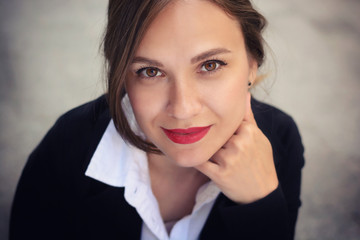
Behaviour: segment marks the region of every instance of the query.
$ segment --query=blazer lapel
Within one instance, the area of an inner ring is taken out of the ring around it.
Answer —
[[[142,222],[141,218],[137,213],[136,209],[129,205],[124,198],[124,188],[113,187],[89,178],[89,181],[91,185],[87,192],[87,196],[79,202],[77,213],[76,230],[79,239],[140,239]]]
[[[82,164],[80,181],[76,187],[79,191],[75,191],[79,194],[76,198],[75,216],[76,220],[75,225],[76,239],[105,239],[109,240],[114,239],[140,239],[141,233],[142,220],[135,208],[129,205],[124,198],[124,188],[114,187],[85,176],[85,172],[92,156],[110,120],[109,108],[103,95],[92,106],[91,112],[93,113],[92,120],[92,133],[88,140],[89,144],[88,152]]]

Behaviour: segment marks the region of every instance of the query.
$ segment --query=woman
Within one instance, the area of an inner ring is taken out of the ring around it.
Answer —
[[[303,162],[303,149],[298,131],[292,119],[281,111],[252,99],[248,90],[255,84],[258,67],[262,65],[264,57],[263,42],[261,35],[266,20],[245,0],[234,1],[220,0],[209,1],[199,0],[109,1],[107,32],[104,41],[104,51],[108,66],[108,92],[106,96],[72,110],[61,117],[30,157],[22,175],[13,204],[10,234],[10,239],[226,239],[292,239],[299,206],[300,179]]]

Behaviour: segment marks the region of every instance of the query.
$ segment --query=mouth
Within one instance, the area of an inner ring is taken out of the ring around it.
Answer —
[[[211,125],[204,127],[196,127],[184,129],[168,129],[162,128],[162,129],[169,139],[175,143],[182,144],[191,144],[200,141],[207,134],[211,127]]]

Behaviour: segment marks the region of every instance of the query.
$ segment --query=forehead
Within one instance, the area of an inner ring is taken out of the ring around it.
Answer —
[[[236,45],[243,47],[244,43],[240,24],[234,19],[227,14],[220,7],[209,1],[201,0],[178,0],[170,3],[162,10],[150,25],[145,34],[135,55],[159,54],[163,51],[166,52],[172,51],[184,54],[187,52],[197,52],[212,48],[221,47],[229,48]]]

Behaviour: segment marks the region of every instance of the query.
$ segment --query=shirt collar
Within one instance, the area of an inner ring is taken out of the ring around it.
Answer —
[[[111,120],[94,153],[86,171],[85,175],[115,187],[124,187],[127,179],[130,168],[138,168],[140,180],[143,177],[142,181],[146,181],[147,164],[146,153],[126,143],[116,131],[113,120]],[[130,166],[130,161],[135,162],[134,166]]]
[[[132,168],[136,167],[143,181],[147,178],[147,166],[146,153],[124,141],[122,137],[118,133],[115,127],[113,120],[111,120],[100,141],[97,147],[85,173],[85,175],[93,178],[112,186],[119,187],[125,187],[125,183],[131,166],[129,158],[131,159],[131,163],[136,163]],[[126,117],[133,132],[144,139],[146,137],[138,125],[136,120],[127,93],[123,98],[121,104]]]

